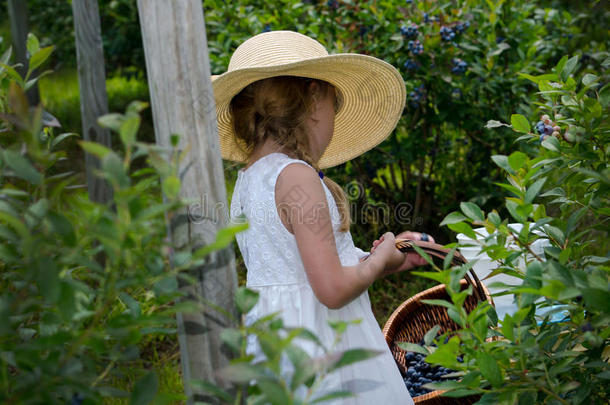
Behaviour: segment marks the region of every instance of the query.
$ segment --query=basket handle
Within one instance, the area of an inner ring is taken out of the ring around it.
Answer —
[[[416,252],[412,245],[416,245],[428,254],[439,258],[443,259],[448,255],[451,250],[443,247],[442,245],[432,242],[428,242],[419,240],[403,239],[398,238],[395,242],[396,248],[405,253]],[[470,277],[467,272],[464,277],[467,282],[472,285],[475,296],[479,301],[485,300],[486,296],[484,288],[481,282],[475,273],[472,267],[469,269]],[[453,266],[467,264],[467,260],[456,250],[454,253],[451,263]]]

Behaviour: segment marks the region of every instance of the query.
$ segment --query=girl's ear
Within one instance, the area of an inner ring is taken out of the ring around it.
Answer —
[[[318,96],[321,89],[321,87],[319,83],[317,81],[313,80],[311,81],[310,81],[308,85],[308,89],[311,93],[313,95],[313,99],[316,100]]]

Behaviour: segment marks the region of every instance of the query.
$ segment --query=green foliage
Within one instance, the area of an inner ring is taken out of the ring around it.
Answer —
[[[336,347],[351,323],[360,322],[328,321],[335,333],[335,339],[332,347],[325,347],[312,331],[302,328],[291,328],[285,327],[279,313],[274,313],[249,323],[241,322],[238,328],[226,328],[221,335],[224,345],[237,356],[227,367],[218,371],[218,376],[232,384],[231,390],[224,390],[212,383],[205,381],[192,381],[193,388],[225,403],[241,404],[242,399],[247,398],[248,403],[259,403],[283,405],[324,403],[328,400],[354,396],[348,391],[320,392],[327,375],[336,370],[381,354],[373,350],[355,348],[344,351],[336,351]],[[240,315],[246,315],[258,301],[258,293],[245,287],[240,287],[236,293],[235,300]],[[252,338],[256,338],[264,354],[264,359],[257,359],[246,351],[248,341]],[[304,343],[308,344],[322,355],[318,357],[312,357],[302,348]]]
[[[83,148],[100,158],[101,166],[98,175],[108,180],[113,187],[113,201],[106,205],[90,201],[85,191],[76,186],[78,173],[54,171],[55,166],[66,157],[62,142],[76,134],[54,134],[49,124],[56,125],[55,119],[40,106],[28,106],[24,90],[31,78],[20,79],[12,74],[11,67],[5,64],[0,72],[0,105],[2,109],[2,139],[0,153],[0,330],[0,397],[2,402],[25,403],[65,403],[74,398],[97,404],[104,398],[131,396],[113,385],[125,364],[133,365],[139,357],[139,344],[150,337],[176,334],[174,313],[193,307],[186,302],[174,304],[183,295],[177,288],[176,275],[198,261],[183,260],[179,266],[173,258],[177,255],[167,237],[164,213],[170,213],[184,205],[173,193],[161,200],[160,183],[174,175],[176,161],[161,167],[131,171],[133,158],[144,155],[153,162],[162,160],[161,151],[151,145],[134,141],[144,103],[133,102],[124,115],[113,115],[125,152],[120,154],[93,143],[80,142]],[[142,374],[132,368],[131,373],[143,377],[133,386],[132,403],[145,403],[157,393],[154,373]],[[31,36],[28,44],[32,56],[43,62],[50,54],[43,48],[38,50],[35,38]],[[181,395],[167,395],[165,401],[180,399]]]
[[[526,153],[516,151],[507,156],[495,156],[494,162],[505,172],[508,182],[497,184],[510,193],[505,198],[505,206],[509,215],[502,218],[495,209],[486,215],[473,205],[462,205],[462,214],[453,212],[443,221],[450,226],[459,224],[474,234],[473,225],[482,226],[495,237],[481,241],[483,251],[501,266],[491,274],[504,273],[520,278],[521,285],[495,284],[515,296],[518,310],[498,321],[494,310],[485,302],[468,315],[462,308],[464,293],[454,288],[463,273],[460,269],[448,269],[420,274],[447,284],[452,302],[435,302],[449,308],[449,314],[461,327],[446,344],[440,344],[445,336],[439,337],[439,349],[429,348],[428,361],[458,370],[461,382],[446,382],[430,386],[449,390],[448,395],[483,394],[479,403],[509,404],[520,403],[603,404],[609,401],[610,351],[610,282],[609,251],[610,141],[608,85],[602,86],[597,82],[607,82],[607,68],[610,58],[604,62],[605,71],[575,75],[579,64],[578,57],[563,57],[549,74],[534,76],[522,75],[538,85],[540,102],[534,102],[545,119],[555,122],[560,128],[557,134],[541,141],[540,134],[533,134],[528,119],[521,115],[512,115],[512,130],[524,134],[519,138]],[[542,237],[548,239],[551,246],[545,248],[542,256],[534,252],[531,245]],[[509,223],[523,224],[520,232],[512,228]],[[455,360],[459,354],[463,355],[463,362]]]

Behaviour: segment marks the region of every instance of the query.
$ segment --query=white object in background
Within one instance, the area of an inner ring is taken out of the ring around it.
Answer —
[[[486,229],[483,227],[474,229],[474,231],[477,235],[477,241],[461,233],[457,235],[458,243],[470,246],[458,248],[460,252],[469,262],[476,260],[473,269],[475,273],[488,288],[492,295],[505,290],[504,288],[495,288],[489,287],[489,283],[500,282],[510,285],[521,285],[522,279],[504,274],[498,274],[485,280],[482,280],[500,266],[499,262],[491,260],[489,256],[485,253],[481,253],[482,244],[484,239],[490,236]],[[514,300],[514,296],[511,294],[508,295],[496,296],[493,298],[498,318],[502,320],[505,314],[514,314],[518,308]],[[540,238],[530,245],[532,252],[544,260],[544,246],[550,246],[548,238]],[[522,228],[522,224],[517,223],[507,225],[513,232],[518,235]],[[507,248],[518,248],[513,238],[508,237],[506,243]],[[526,268],[523,257],[519,258],[518,266],[524,273]],[[537,229],[534,233],[544,236],[544,234]],[[533,260],[534,256],[528,255],[527,260]]]

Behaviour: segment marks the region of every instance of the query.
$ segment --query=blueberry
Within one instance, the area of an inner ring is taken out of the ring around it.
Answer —
[[[267,32],[271,31],[271,28],[270,24],[266,24],[263,29],[262,32]]]
[[[328,0],[327,2],[327,6],[335,10],[338,9],[339,5],[337,0]]]
[[[458,58],[453,58],[452,61],[453,65],[452,70],[451,68],[452,73],[461,74],[465,72],[467,67],[468,66],[466,62]]]
[[[454,39],[455,35],[455,34],[452,29],[446,26],[442,26],[440,29],[440,34],[443,41],[451,41]]]
[[[412,59],[408,59],[404,64],[404,67],[408,70],[416,70],[418,67],[417,63],[413,60]]]
[[[424,16],[424,22],[427,23],[430,21],[428,13],[424,13],[423,18]]]
[[[414,55],[418,55],[422,53],[423,53],[424,49],[423,46],[419,40],[410,40],[408,43],[408,48]]]

